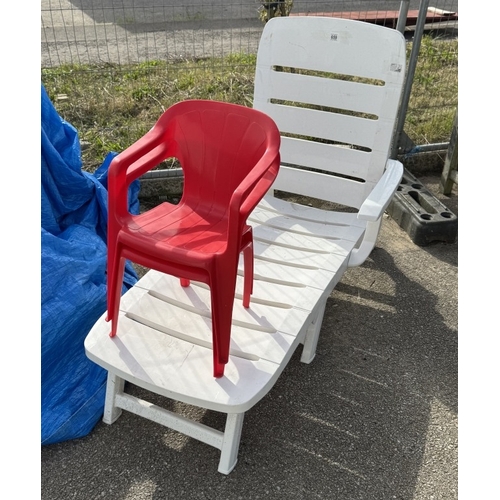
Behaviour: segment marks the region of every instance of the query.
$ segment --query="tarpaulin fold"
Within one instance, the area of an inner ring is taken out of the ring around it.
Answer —
[[[103,414],[106,377],[106,371],[85,357],[84,339],[96,321],[106,311],[107,207],[107,175],[109,164],[116,153],[110,152],[94,175],[82,170],[81,149],[77,130],[69,123],[62,119],[54,107],[42,84],[41,91],[41,443],[45,445],[85,436],[92,430]],[[129,192],[129,208],[132,213],[139,213],[139,181],[134,181]],[[126,264],[123,293],[137,281],[137,276],[131,264]]]

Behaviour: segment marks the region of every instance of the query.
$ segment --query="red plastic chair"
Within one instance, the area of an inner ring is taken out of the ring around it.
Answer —
[[[209,284],[211,294],[214,377],[222,377],[229,357],[231,324],[239,254],[244,253],[244,306],[249,307],[253,281],[253,241],[251,227],[246,224],[247,217],[271,186],[279,170],[280,135],[274,121],[262,112],[239,105],[213,101],[187,100],[176,104],[169,108],[146,135],[113,159],[108,174],[109,219],[108,224],[108,261],[107,320],[112,322],[110,337],[116,336],[125,260],[129,259],[139,264],[180,278],[181,285],[188,286],[191,279]],[[168,158],[178,158],[185,176],[183,194],[178,206],[165,202],[146,212],[135,216],[128,212],[127,196],[130,183]]]

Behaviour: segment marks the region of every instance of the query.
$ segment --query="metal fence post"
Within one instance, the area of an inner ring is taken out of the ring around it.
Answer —
[[[408,13],[410,0],[402,0],[400,5],[400,9],[398,18],[397,23],[396,30],[404,34],[406,26],[407,16]]]
[[[451,132],[450,141],[440,181],[440,191],[446,195],[450,195],[454,184],[458,184],[458,109],[457,109],[454,120],[454,124]]]
[[[398,154],[399,144],[402,134],[405,122],[416,66],[426,19],[426,15],[428,8],[429,0],[422,0],[420,4],[419,11],[412,48],[409,61],[405,84],[396,127],[391,155],[391,158],[396,159]]]

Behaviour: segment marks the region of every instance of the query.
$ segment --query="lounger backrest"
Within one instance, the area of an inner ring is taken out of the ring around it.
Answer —
[[[405,40],[401,33],[395,30],[358,21],[324,17],[294,16],[272,19],[265,25],[258,50],[253,107],[270,115],[275,120],[282,135],[281,157],[282,167],[273,187],[279,190],[326,200],[356,208],[360,206],[382,175],[389,157],[405,73]]]

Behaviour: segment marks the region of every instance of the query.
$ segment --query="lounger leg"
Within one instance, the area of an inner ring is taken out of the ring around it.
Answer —
[[[311,363],[314,358],[316,353],[316,349],[322,324],[324,314],[326,305],[326,299],[321,305],[316,318],[311,324],[308,329],[305,337],[303,350],[300,361],[307,364]]]
[[[238,413],[234,414],[228,414],[224,434],[218,471],[223,474],[229,474],[235,466],[237,462],[239,445],[240,441],[244,417],[244,413]]]
[[[122,412],[122,409],[115,406],[116,395],[123,393],[125,380],[119,377],[115,373],[108,372],[105,402],[103,422],[107,424],[112,424],[119,418]]]

